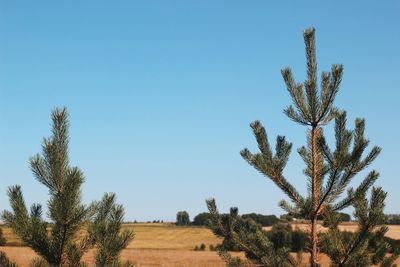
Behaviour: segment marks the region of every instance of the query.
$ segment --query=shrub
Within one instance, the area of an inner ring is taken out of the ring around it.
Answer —
[[[288,224],[280,223],[275,225],[274,225],[271,230],[272,231],[267,232],[267,235],[270,240],[274,244],[274,248],[277,249],[285,248],[289,248],[291,247],[292,239],[292,230],[290,225]]]
[[[3,235],[3,230],[4,229],[0,228],[0,246],[4,246],[6,244],[6,240],[4,236]]]

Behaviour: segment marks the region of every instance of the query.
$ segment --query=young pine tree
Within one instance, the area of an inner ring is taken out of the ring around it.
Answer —
[[[252,154],[247,148],[241,151],[242,157],[259,172],[273,181],[289,198],[291,202],[281,201],[280,206],[291,216],[308,220],[310,225],[309,241],[310,245],[310,265],[314,267],[319,266],[317,257],[320,250],[320,245],[318,241],[317,218],[323,218],[328,219],[347,207],[357,205],[359,199],[365,198],[366,194],[378,177],[378,172],[370,171],[357,188],[349,188],[349,184],[358,173],[366,168],[378,155],[381,149],[376,146],[363,156],[369,142],[364,136],[365,123],[364,119],[356,119],[354,131],[346,129],[346,113],[335,108],[333,104],[342,79],[343,65],[333,65],[330,72],[322,72],[320,88],[318,91],[315,39],[315,29],[308,29],[304,33],[307,63],[307,80],[303,83],[295,83],[290,68],[282,69],[282,75],[294,104],[284,110],[285,114],[293,121],[307,128],[307,146],[301,147],[298,151],[306,165],[304,172],[307,177],[308,194],[303,197],[283,175],[283,171],[288,161],[292,146],[282,135],[277,137],[275,153],[272,152],[265,129],[258,120],[251,124],[260,151]],[[332,152],[324,138],[323,128],[335,118],[335,131],[336,147]],[[365,228],[361,223],[360,230],[367,241],[373,227],[381,222],[383,214],[378,212],[370,218],[369,226]],[[363,242],[352,242],[353,247],[345,251],[345,258],[353,257],[354,253],[366,249]],[[374,188],[371,196],[370,209],[379,209],[379,205],[383,205],[384,197],[376,198],[376,191],[381,189]],[[334,254],[327,254],[333,258]],[[254,250],[260,248],[256,246]],[[347,190],[347,194],[343,193]]]
[[[66,108],[54,110],[52,118],[53,122],[53,137],[44,140],[43,149],[43,156],[37,155],[30,160],[31,168],[37,179],[47,187],[51,197],[49,203],[49,216],[51,220],[51,225],[44,221],[41,216],[41,205],[34,204],[29,214],[23,200],[21,188],[17,186],[11,187],[9,191],[10,200],[13,212],[4,211],[3,216],[4,220],[22,239],[28,245],[42,257],[35,259],[32,265],[37,267],[54,266],[65,266],[72,267],[85,265],[80,261],[83,254],[91,247],[96,247],[96,267],[108,267],[133,266],[128,262],[121,264],[119,257],[120,253],[133,238],[133,232],[126,230],[120,233],[124,215],[123,205],[117,205],[115,201],[115,194],[105,194],[101,201],[86,208],[81,202],[81,192],[80,188],[84,180],[82,172],[78,168],[69,166],[68,151],[68,133],[69,123]],[[88,225],[85,237],[79,239],[78,232]],[[1,255],[2,259],[6,262],[5,255]],[[47,233],[50,226],[50,234]]]
[[[47,187],[49,191],[48,212],[49,223],[42,218],[42,208],[40,204],[33,204],[29,211],[25,204],[21,188],[17,185],[9,188],[8,193],[12,210],[3,212],[2,217],[5,223],[12,228],[17,235],[41,257],[35,260],[34,266],[64,266],[73,267],[82,266],[81,259],[82,255],[90,247],[90,240],[88,236],[79,239],[78,233],[88,221],[94,212],[93,208],[84,206],[81,201],[81,186],[84,181],[83,173],[76,167],[71,167],[69,163],[68,150],[68,138],[69,123],[67,109],[55,109],[52,115],[52,137],[44,139],[42,155],[36,155],[30,159],[31,170],[38,181]]]

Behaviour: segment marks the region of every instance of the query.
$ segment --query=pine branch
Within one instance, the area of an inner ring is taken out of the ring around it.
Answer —
[[[261,153],[253,154],[247,149],[241,150],[241,155],[248,163],[256,168],[261,173],[269,178],[289,196],[293,202],[298,204],[302,202],[302,198],[295,188],[286,180],[282,174],[290,155],[292,144],[287,142],[284,137],[278,135],[276,144],[275,155],[272,154],[265,129],[259,121],[254,121],[251,125]]]
[[[134,233],[128,229],[121,232],[121,230],[124,214],[124,210],[122,205],[116,205],[116,198],[115,194],[105,194],[102,200],[96,204],[97,213],[88,230],[92,244],[95,245],[96,251],[96,266],[100,267],[107,266],[122,266],[119,257],[121,251],[127,247],[134,237]]]
[[[292,267],[297,266],[297,261],[289,254],[289,250],[284,248],[280,249],[275,249],[272,243],[268,238],[265,231],[262,230],[261,226],[256,223],[252,220],[248,218],[244,219],[240,216],[239,216],[237,208],[231,208],[230,213],[228,214],[219,214],[214,199],[210,199],[206,201],[210,214],[210,218],[207,226],[212,230],[215,235],[224,238],[223,245],[217,249],[221,257],[227,262],[227,266],[238,266],[285,267]],[[228,244],[234,245],[246,254],[246,258],[253,264],[250,264],[230,255],[225,246]]]

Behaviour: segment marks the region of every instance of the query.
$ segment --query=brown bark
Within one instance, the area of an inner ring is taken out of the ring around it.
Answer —
[[[311,250],[310,261],[311,267],[315,267],[319,266],[318,263],[318,251],[317,228],[317,222],[319,201],[319,197],[320,189],[318,181],[319,177],[319,161],[318,157],[319,157],[317,149],[317,139],[319,134],[319,130],[317,126],[313,124],[311,131],[311,145],[312,167],[311,187],[312,191],[312,202],[313,210],[311,216],[311,234],[310,232]]]

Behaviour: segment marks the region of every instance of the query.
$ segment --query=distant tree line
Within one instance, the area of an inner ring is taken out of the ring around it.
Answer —
[[[193,218],[193,221],[190,221],[188,212],[186,211],[180,211],[177,213],[177,217],[176,224],[178,225],[185,226],[183,225],[203,226],[207,226],[207,224],[210,218],[210,213],[206,212],[204,212],[200,213]],[[240,215],[244,218],[249,218],[253,220],[262,226],[271,226],[279,222],[280,220],[277,216],[273,215],[265,215],[253,213],[249,213],[251,214],[246,214]]]
[[[400,225],[400,214],[388,214],[387,217],[387,222],[388,220],[387,224],[392,225]]]
[[[248,214],[244,214],[240,216],[244,219],[250,219],[264,227],[272,226],[280,222],[289,222],[294,220],[294,218],[288,214],[282,215],[279,218],[275,215],[266,215],[254,213],[250,213]],[[177,214],[176,224],[180,226],[185,226],[189,225],[198,226],[206,226],[211,216],[209,212],[204,212],[200,213],[193,218],[193,221],[190,221],[189,215],[187,211],[179,211]],[[340,222],[347,222],[351,221],[351,217],[348,213],[338,212]]]

